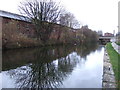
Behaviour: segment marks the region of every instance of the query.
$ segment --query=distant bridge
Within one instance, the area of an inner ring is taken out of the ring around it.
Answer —
[[[105,44],[109,42],[110,42],[113,37],[109,37],[103,36],[104,37],[99,37],[99,40],[100,44]]]

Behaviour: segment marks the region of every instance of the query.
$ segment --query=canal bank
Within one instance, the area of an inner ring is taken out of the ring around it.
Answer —
[[[105,88],[116,88],[115,78],[112,66],[110,62],[110,59],[107,52],[106,47],[104,51],[103,65],[103,78],[102,87]]]
[[[118,45],[116,45],[113,41],[112,43],[108,43],[105,48],[104,56],[104,60],[103,69],[104,67],[103,72],[103,88],[115,88],[119,87],[119,79],[120,81],[119,76],[119,70],[118,72],[119,68],[119,61],[118,61],[120,57],[120,55]]]

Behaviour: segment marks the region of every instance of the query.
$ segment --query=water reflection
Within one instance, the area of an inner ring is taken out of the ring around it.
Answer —
[[[27,49],[21,50],[23,49],[17,50],[11,50],[3,52],[3,69],[2,73],[6,75],[9,75],[12,80],[14,79],[14,86],[12,87],[19,88],[58,88],[63,86],[65,82],[64,81],[73,74],[74,71],[78,64],[80,65],[84,64],[82,62],[83,60],[85,64],[85,61],[88,55],[93,52],[98,48],[98,45],[94,44],[91,45],[73,46],[61,46],[53,47],[39,48]]]

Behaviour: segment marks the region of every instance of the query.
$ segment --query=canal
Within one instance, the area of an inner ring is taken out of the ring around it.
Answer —
[[[0,79],[2,80],[0,89],[1,88],[102,88],[103,65],[104,46],[103,46],[96,44],[89,44],[89,45],[69,46],[54,46],[38,48],[34,48],[18,49],[3,51],[2,56],[2,70],[0,73]]]

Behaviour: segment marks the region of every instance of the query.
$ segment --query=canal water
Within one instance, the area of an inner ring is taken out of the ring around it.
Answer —
[[[103,67],[103,63],[104,47],[96,44],[93,44],[89,45],[69,46],[52,46],[50,47],[36,48],[20,49],[4,51],[2,57],[2,70],[0,73],[0,80],[2,80],[2,82],[0,82],[1,87],[0,88],[102,88],[102,83]]]

